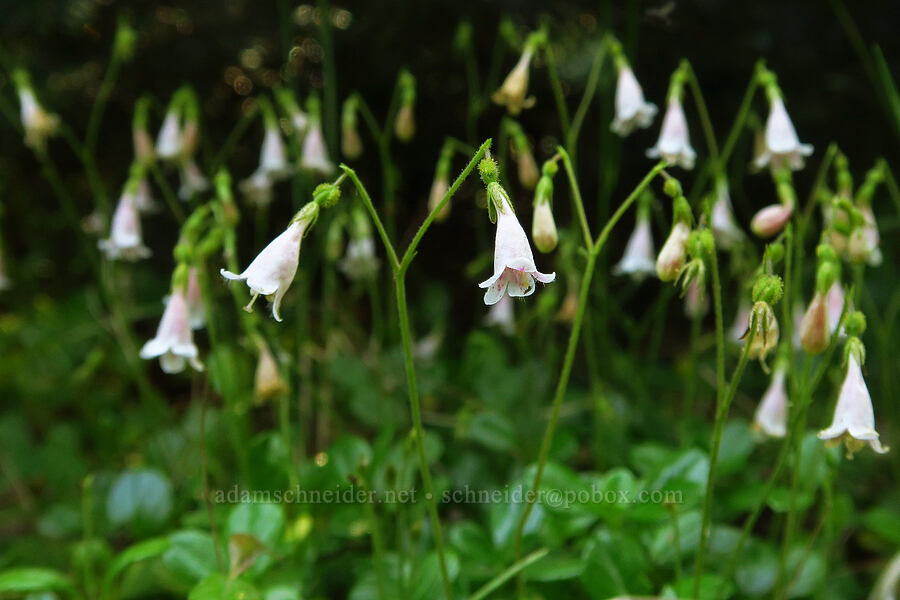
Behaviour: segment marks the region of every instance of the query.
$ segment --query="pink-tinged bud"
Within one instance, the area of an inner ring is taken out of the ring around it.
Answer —
[[[350,160],[354,160],[360,157],[363,152],[363,144],[357,129],[354,123],[350,124],[345,122],[342,126],[342,151],[345,157]]]
[[[203,328],[205,324],[206,320],[205,306],[203,300],[197,272],[197,268],[189,268],[187,292],[185,297],[188,308],[191,328],[195,330]]]
[[[160,358],[160,366],[165,373],[177,373],[184,370],[186,360],[195,370],[202,370],[203,366],[198,359],[198,351],[193,341],[193,335],[190,322],[190,315],[184,292],[176,288],[169,297],[155,337],[147,342],[140,351],[140,358],[145,359]]]
[[[686,120],[681,102],[677,97],[673,96],[669,100],[660,135],[656,145],[646,151],[646,155],[650,158],[663,158],[667,163],[680,166],[685,169],[692,169],[697,155],[691,146]]]
[[[258,344],[259,354],[254,383],[254,398],[257,403],[262,403],[266,401],[277,397],[286,392],[288,388],[286,383],[282,377],[276,360],[266,343],[260,340]]]
[[[840,444],[842,439],[845,443],[849,457],[868,443],[875,452],[881,454],[885,453],[890,449],[881,445],[875,426],[873,404],[862,373],[859,358],[855,352],[849,352],[847,370],[839,395],[831,425],[818,433],[819,439],[826,440],[826,446]]]
[[[800,324],[800,338],[803,349],[809,354],[814,355],[822,352],[828,347],[830,340],[830,330],[828,321],[827,302],[824,295],[820,292],[816,292]]]
[[[800,143],[795,129],[787,112],[782,98],[777,96],[771,99],[770,110],[765,129],[765,151],[754,160],[756,168],[762,168],[770,164],[774,167],[786,166],[793,170],[803,169],[804,163],[804,157],[811,155],[813,151],[812,145]]]
[[[540,252],[545,253],[551,252],[556,248],[558,241],[558,234],[554,219],[550,202],[544,201],[539,203],[534,207],[532,229],[532,238],[536,247]]]
[[[533,155],[530,151],[520,151],[516,153],[518,177],[522,186],[529,190],[534,189],[540,177],[540,173]]]
[[[754,429],[762,432],[770,437],[783,438],[787,432],[788,398],[785,381],[786,373],[783,366],[775,367],[770,384],[765,392],[755,413],[753,425]]]
[[[437,176],[434,180],[430,191],[428,205],[429,213],[437,208],[449,189],[449,184],[446,176]],[[450,211],[451,201],[448,200],[434,218],[439,221],[445,220],[449,215]]]
[[[535,104],[535,97],[526,97],[528,87],[530,62],[533,55],[533,50],[532,46],[527,46],[516,65],[508,75],[499,89],[493,93],[492,99],[495,103],[506,107],[510,114],[518,115],[523,108],[529,108]]]
[[[775,204],[766,207],[757,212],[751,222],[751,229],[757,236],[764,237],[771,237],[780,232],[791,217],[793,212],[793,207],[789,205],[779,204]]]
[[[638,127],[643,128],[649,127],[658,110],[654,104],[645,101],[642,89],[631,68],[625,65],[619,67],[615,101],[615,117],[611,125],[611,130],[620,136],[625,137]]]
[[[749,340],[750,345],[748,355],[750,359],[759,359],[764,360],[768,353],[774,349],[778,342],[780,331],[774,312],[769,304],[762,302],[756,302],[751,312],[750,327],[745,335]]]
[[[687,244],[690,233],[690,227],[683,221],[678,221],[674,225],[657,258],[656,265],[656,272],[660,280],[665,282],[677,280],[685,264],[687,256]]]
[[[845,296],[843,288],[839,282],[835,282],[829,289],[826,295],[827,313],[829,332],[834,335],[838,329],[843,311],[845,302]]]
[[[143,165],[147,165],[151,163],[155,160],[155,152],[153,140],[145,128],[141,127],[135,127],[132,132],[133,136],[133,148],[136,162]]]
[[[407,142],[411,140],[415,133],[415,125],[414,106],[411,104],[404,104],[398,111],[396,118],[394,131],[397,139],[403,142]]]

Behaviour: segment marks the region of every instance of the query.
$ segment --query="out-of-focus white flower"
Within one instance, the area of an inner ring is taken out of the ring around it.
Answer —
[[[505,294],[498,302],[492,305],[484,319],[485,325],[498,327],[500,331],[507,335],[513,335],[515,332],[515,327],[514,308],[512,298]]]
[[[185,201],[189,201],[194,195],[207,190],[210,186],[208,179],[203,174],[194,160],[192,158],[184,160],[181,164],[180,169],[181,185],[178,193],[180,198]]]
[[[791,217],[793,213],[793,206],[786,204],[774,204],[766,207],[757,212],[751,222],[751,229],[757,236],[764,237],[771,237],[780,232]]]
[[[437,175],[433,181],[429,195],[428,208],[430,213],[440,204],[449,189],[449,184],[447,176],[443,175]],[[435,220],[442,221],[448,217],[450,212],[451,200],[448,200],[439,212],[435,216]]]
[[[159,208],[152,196],[151,188],[146,178],[142,177],[138,183],[134,198],[135,205],[138,211],[142,213],[146,213],[155,212]]]
[[[259,294],[268,297],[273,296],[272,309],[274,318],[280,322],[280,305],[283,297],[293,280],[298,267],[300,246],[308,221],[301,220],[292,222],[287,229],[266,246],[242,273],[238,275],[224,269],[219,269],[222,276],[231,280],[245,280],[252,293],[251,299],[245,310],[250,311]]]
[[[415,122],[414,105],[410,103],[404,103],[397,113],[394,125],[394,132],[398,140],[405,142],[410,141],[413,137],[415,133]]]
[[[619,66],[618,79],[615,98],[615,117],[611,125],[611,131],[623,137],[628,136],[636,127],[645,128],[649,127],[658,109],[654,104],[645,101],[642,89],[630,67],[624,64]]]
[[[693,278],[690,282],[685,293],[685,297],[684,306],[685,314],[688,318],[695,319],[703,317],[708,310],[709,306],[708,298],[700,282],[700,278]]]
[[[635,227],[627,243],[623,256],[613,269],[613,273],[617,275],[630,275],[634,280],[639,281],[650,275],[656,274],[656,259],[650,222],[648,216],[639,216]]]
[[[826,298],[829,332],[834,335],[839,326],[845,303],[845,296],[844,291],[840,283],[836,281],[829,289],[827,293]]]
[[[766,123],[765,134],[765,151],[755,159],[754,163],[757,168],[763,168],[770,164],[774,167],[786,166],[793,170],[803,169],[804,163],[804,157],[809,156],[813,153],[813,145],[800,143],[795,129],[785,107],[783,99],[777,95],[773,95],[770,100],[770,112]]]
[[[661,281],[673,281],[677,279],[684,267],[687,255],[687,244],[690,233],[690,228],[684,221],[679,220],[674,225],[656,260],[656,273]]]
[[[842,438],[846,445],[849,455],[858,450],[867,442],[876,453],[885,453],[890,449],[881,445],[879,435],[875,429],[874,412],[870,395],[868,391],[856,353],[851,351],[848,357],[847,372],[841,388],[831,425],[817,434],[820,439],[832,441],[826,443],[839,444]]]
[[[516,150],[517,171],[519,180],[523,187],[530,190],[534,189],[540,177],[540,173],[533,154],[529,148],[520,148]]]
[[[668,163],[680,166],[685,169],[693,169],[696,157],[696,153],[691,146],[687,124],[681,101],[675,95],[669,99],[659,138],[656,145],[645,152],[649,158],[662,158]]]
[[[722,247],[727,249],[735,247],[745,238],[744,233],[738,225],[734,216],[727,183],[723,179],[717,183],[717,197],[711,209],[711,226],[717,242]]]
[[[521,297],[531,295],[535,289],[535,280],[545,283],[555,281],[556,273],[544,274],[537,270],[527,236],[519,222],[505,193],[497,183],[489,185],[496,186],[494,195],[500,199],[496,204],[497,212],[497,225],[494,258],[494,273],[492,277],[480,283],[479,287],[486,289],[484,300],[486,305],[496,304],[507,292],[510,296]],[[489,202],[493,201],[489,192]]]
[[[880,237],[871,206],[866,205],[858,207],[864,219],[863,225],[854,229],[851,234],[848,244],[848,253],[855,262],[865,262],[871,266],[879,266],[883,259],[880,249]]]
[[[251,203],[259,206],[268,204],[272,200],[274,182],[279,181],[291,173],[292,168],[287,156],[285,145],[277,124],[266,124],[264,138],[260,153],[260,160],[258,168],[252,173],[250,177],[239,184],[240,189]]]
[[[493,93],[492,100],[497,104],[505,106],[511,115],[518,115],[523,108],[529,108],[534,105],[535,99],[532,95],[526,98],[529,78],[529,67],[534,51],[532,45],[527,45],[517,63],[507,76],[499,89]]]
[[[556,247],[558,243],[558,233],[553,214],[551,204],[548,200],[544,199],[534,206],[532,228],[532,238],[539,251],[543,253],[548,253],[553,251]]]
[[[59,119],[57,115],[48,113],[38,102],[32,89],[26,86],[19,86],[18,90],[21,119],[25,134],[24,139],[26,145],[32,148],[42,148],[46,139],[55,135],[59,125]]]
[[[372,235],[366,235],[362,237],[352,237],[347,244],[344,256],[339,263],[339,267],[350,279],[357,280],[365,279],[375,275],[379,265],[379,261],[375,253],[375,243]]]
[[[304,139],[300,166],[304,169],[326,175],[330,173],[334,170],[334,165],[330,160],[328,156],[320,120],[316,119],[311,119],[308,126],[308,131]]]
[[[186,298],[189,314],[191,328],[196,330],[203,328],[206,322],[206,314],[197,272],[196,268],[191,267],[189,271]]]
[[[170,108],[167,112],[157,137],[156,146],[156,155],[163,160],[174,160],[180,157],[184,149],[180,121],[180,116],[177,110]]]
[[[814,355],[822,352],[828,347],[831,337],[831,330],[828,320],[828,311],[826,295],[817,291],[814,295],[804,315],[800,325],[800,338],[803,349],[808,353]]]
[[[134,127],[132,131],[133,149],[135,157],[135,161],[142,165],[148,165],[154,161],[156,154],[153,141],[148,131],[143,127]]]
[[[176,288],[169,297],[155,337],[147,342],[140,351],[140,358],[145,359],[160,358],[160,366],[165,373],[177,373],[184,370],[186,360],[196,370],[202,370],[203,366],[198,359],[198,350],[193,341],[193,334],[190,321],[190,315],[184,291]]]
[[[273,188],[271,179],[262,171],[258,169],[252,173],[250,177],[240,182],[239,187],[241,191],[249,202],[256,206],[264,206],[269,204],[273,197]]]
[[[261,403],[279,396],[287,391],[288,387],[281,374],[276,359],[266,343],[260,339],[257,344],[259,354],[254,383],[254,398],[257,403]]]
[[[787,423],[788,397],[785,382],[786,372],[783,365],[779,365],[774,369],[770,384],[766,390],[755,413],[753,427],[771,437],[782,438],[786,436]]]
[[[119,258],[132,261],[148,257],[151,253],[149,249],[143,245],[140,219],[135,197],[137,189],[127,189],[132,186],[126,186],[126,190],[122,193],[112,219],[109,237],[98,242],[98,246],[110,260],[114,260]]]

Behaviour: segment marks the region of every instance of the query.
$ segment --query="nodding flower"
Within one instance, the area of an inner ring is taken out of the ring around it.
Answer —
[[[555,273],[545,274],[538,271],[534,259],[527,235],[515,215],[509,197],[495,178],[496,168],[495,163],[487,184],[488,192],[488,202],[492,204],[496,214],[496,229],[493,276],[478,285],[485,290],[484,301],[486,305],[494,305],[506,294],[516,297],[528,296],[534,293],[536,280],[546,284],[555,280]]]
[[[711,209],[711,226],[717,243],[726,249],[735,248],[745,237],[744,233],[738,225],[735,219],[726,180],[722,179],[718,182],[716,199]]]
[[[792,170],[798,170],[803,168],[805,162],[804,157],[810,156],[813,152],[813,146],[808,144],[801,144],[793,124],[786,110],[783,99],[777,91],[770,91],[770,109],[765,128],[765,151],[754,160],[754,167],[763,168],[768,165],[776,168],[786,166]]]
[[[687,245],[690,234],[690,228],[684,220],[677,220],[674,225],[656,260],[656,272],[660,280],[665,282],[677,280],[685,264],[687,256]]]
[[[623,256],[613,269],[613,273],[619,275],[628,275],[639,282],[648,276],[656,274],[656,259],[649,216],[644,213],[638,215],[636,225],[627,243]]]
[[[163,160],[175,160],[181,156],[184,148],[181,127],[181,122],[179,110],[176,106],[170,106],[164,118],[163,123],[158,134],[156,144],[156,155]]]
[[[296,214],[285,231],[278,236],[265,247],[242,273],[236,274],[224,269],[220,269],[220,274],[228,280],[244,280],[252,293],[251,301],[244,309],[249,312],[259,295],[272,298],[272,312],[276,321],[282,321],[280,314],[280,305],[283,297],[293,281],[298,267],[301,242],[305,233],[318,216],[318,203],[310,202]]]
[[[292,167],[287,157],[287,152],[277,121],[273,118],[266,121],[264,138],[260,153],[259,166],[249,178],[240,183],[240,188],[252,203],[259,205],[264,205],[269,203],[272,197],[272,188],[274,183],[289,175],[292,171]]]
[[[748,358],[764,360],[768,353],[776,347],[780,333],[779,325],[770,304],[762,301],[757,301],[752,308],[748,329],[743,337],[749,337]]]
[[[206,313],[198,277],[197,269],[193,267],[189,269],[187,290],[185,299],[187,303],[191,327],[196,330],[204,327],[206,322]]]
[[[492,99],[495,103],[506,107],[510,114],[517,115],[524,109],[532,107],[535,103],[535,97],[527,96],[529,77],[529,66],[534,53],[534,45],[527,43],[517,63],[505,79],[500,88],[492,94]]]
[[[832,334],[828,316],[828,302],[824,293],[816,291],[800,323],[800,339],[802,347],[807,353],[814,355],[822,352],[828,347]]]
[[[184,370],[186,361],[197,371],[203,370],[203,365],[198,359],[198,350],[193,341],[193,333],[191,325],[190,313],[184,290],[176,286],[166,301],[165,309],[154,338],[148,341],[141,349],[140,354],[141,359],[150,359],[159,357],[162,370],[167,373],[178,373]]]
[[[209,181],[203,174],[193,158],[194,157],[186,158],[181,162],[179,171],[181,180],[181,184],[178,194],[183,201],[189,201],[197,194],[201,193],[209,189],[210,185]]]
[[[279,396],[288,390],[288,386],[281,374],[276,360],[268,345],[260,338],[257,342],[259,355],[254,380],[254,398],[257,403],[261,403]]]
[[[646,151],[647,158],[662,158],[668,163],[680,166],[685,169],[693,169],[696,157],[696,153],[691,146],[687,124],[681,101],[677,96],[673,95],[669,99],[659,138],[656,145]]]
[[[34,149],[42,149],[47,139],[55,135],[59,126],[59,117],[46,111],[38,101],[31,86],[29,77],[25,71],[16,70],[13,75],[20,103],[20,113],[22,125],[25,133],[24,138],[25,144]]]
[[[316,117],[311,115],[308,126],[308,130],[303,142],[302,155],[300,166],[304,169],[326,175],[330,173],[334,170],[334,165],[331,161],[328,156],[321,124],[320,120]]]
[[[618,79],[615,97],[615,117],[611,125],[611,131],[624,138],[637,128],[645,128],[649,127],[658,110],[655,104],[645,101],[642,89],[630,67],[622,61],[618,68]]]
[[[110,260],[121,259],[133,261],[150,256],[151,252],[143,243],[139,212],[138,208],[137,195],[140,188],[139,183],[135,181],[127,184],[120,198],[112,219],[109,237],[98,242],[98,246]]]
[[[826,445],[838,445],[843,440],[846,446],[848,458],[852,458],[853,453],[860,450],[867,442],[876,453],[883,454],[890,449],[880,444],[879,435],[875,428],[874,411],[871,398],[861,370],[861,353],[852,349],[848,354],[846,374],[840,390],[831,425],[817,434],[819,438],[826,441]]]
[[[786,377],[786,370],[783,363],[779,363],[773,371],[771,381],[762,398],[755,413],[753,424],[753,428],[762,432],[769,437],[784,438],[787,432],[788,398],[785,381]]]

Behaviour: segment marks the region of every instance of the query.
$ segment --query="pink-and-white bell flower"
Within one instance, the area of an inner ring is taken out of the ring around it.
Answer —
[[[527,96],[529,77],[529,67],[534,51],[533,45],[527,45],[517,63],[507,76],[499,89],[492,94],[492,99],[495,103],[506,107],[511,115],[518,115],[522,109],[532,107],[535,102],[534,96]]]
[[[717,185],[717,194],[716,199],[711,209],[711,225],[717,244],[726,249],[735,248],[745,237],[743,230],[739,227],[735,218],[727,184],[724,180],[720,180]]]
[[[656,260],[655,268],[657,275],[662,282],[674,281],[679,277],[687,259],[687,245],[690,234],[690,227],[683,220],[679,220],[674,225]]]
[[[510,296],[504,295],[498,302],[492,305],[484,319],[484,323],[489,326],[496,326],[503,334],[512,336],[515,332],[514,303]]]
[[[808,144],[801,144],[793,124],[786,110],[783,99],[778,95],[773,95],[770,99],[770,111],[767,119],[765,131],[765,151],[755,159],[754,164],[757,168],[763,168],[769,164],[775,167],[786,166],[793,170],[803,169],[804,163],[804,157],[810,156],[813,152],[813,146]]]
[[[252,293],[251,299],[245,310],[250,311],[255,300],[261,295],[272,298],[272,312],[276,321],[282,321],[280,314],[280,305],[283,297],[293,281],[298,267],[301,242],[306,230],[315,220],[318,214],[318,204],[310,201],[294,218],[287,229],[265,247],[241,274],[236,274],[224,269],[220,269],[220,274],[228,280],[245,280]]]
[[[160,159],[169,161],[174,160],[180,157],[183,151],[183,144],[180,117],[179,112],[171,107],[166,114],[164,120],[157,137],[156,146],[156,154]]]
[[[110,260],[122,259],[133,261],[150,256],[151,252],[143,243],[139,213],[136,200],[137,189],[129,185],[121,196],[111,222],[109,238],[98,241],[98,246]]]
[[[148,341],[141,349],[140,354],[141,359],[151,359],[159,357],[162,370],[167,373],[178,373],[184,370],[186,362],[199,371],[203,370],[203,366],[198,358],[199,352],[193,341],[193,332],[191,327],[189,310],[184,291],[175,289],[166,302],[165,309],[154,338]]]
[[[646,151],[647,158],[661,158],[670,164],[677,165],[689,170],[694,167],[696,154],[691,146],[687,124],[681,101],[677,96],[673,95],[669,99],[659,138],[656,145]]]
[[[196,268],[189,269],[187,290],[185,299],[187,303],[191,328],[196,330],[204,327],[206,322],[206,313]]]
[[[844,310],[845,298],[844,290],[840,283],[836,281],[829,289],[826,296],[827,315],[829,330],[832,335],[836,333],[840,324],[842,314]]]
[[[784,438],[787,432],[788,398],[785,380],[786,376],[786,371],[783,365],[777,365],[773,372],[771,381],[762,398],[755,413],[753,424],[753,428],[771,437]]]
[[[149,213],[157,211],[159,207],[157,203],[154,201],[149,183],[145,177],[141,177],[137,185],[137,188],[134,197],[135,206],[140,213]]]
[[[326,175],[330,173],[334,170],[334,165],[329,158],[323,134],[321,123],[318,119],[310,119],[308,130],[303,142],[302,153],[302,157],[300,163],[301,168],[311,171]]]
[[[656,274],[656,258],[650,222],[648,216],[639,216],[635,227],[626,245],[623,256],[613,269],[613,273],[617,275],[628,275],[639,282],[648,276]]]
[[[206,191],[210,186],[209,180],[203,174],[193,158],[188,158],[181,163],[180,168],[181,185],[178,193],[180,198],[185,201],[189,201],[195,195]]]
[[[793,206],[788,204],[774,204],[766,207],[757,212],[751,222],[751,229],[757,236],[764,237],[771,237],[780,232],[791,217],[793,213]]]
[[[256,206],[266,206],[271,202],[274,193],[272,181],[264,171],[257,169],[246,179],[239,183],[239,188],[249,202]]]
[[[497,213],[493,276],[478,285],[485,290],[484,301],[486,305],[494,305],[506,294],[515,297],[522,297],[532,295],[535,289],[535,280],[546,284],[555,281],[556,273],[544,274],[538,271],[534,261],[533,254],[526,233],[516,217],[506,192],[496,182],[489,184],[488,201],[494,203]]]
[[[611,125],[611,130],[622,137],[629,135],[636,127],[645,128],[649,127],[658,110],[654,104],[645,101],[642,89],[630,67],[623,64],[619,66],[617,86],[615,97],[615,117]]]
[[[288,176],[292,171],[292,167],[287,155],[286,147],[280,129],[276,123],[266,125],[264,138],[260,153],[259,169],[274,181],[280,180]]]
[[[839,395],[831,425],[818,433],[819,439],[826,440],[826,445],[838,445],[843,438],[850,456],[868,443],[875,452],[882,454],[890,449],[880,444],[879,435],[875,428],[874,411],[871,398],[866,385],[858,358],[855,352],[851,351],[848,357],[847,371]]]
[[[55,135],[59,125],[59,119],[57,115],[48,113],[39,103],[30,87],[21,84],[18,89],[20,104],[20,112],[22,125],[25,133],[24,140],[26,145],[32,148],[42,148],[46,139]]]

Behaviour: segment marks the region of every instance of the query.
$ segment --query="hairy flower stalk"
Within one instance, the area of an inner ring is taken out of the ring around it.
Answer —
[[[661,158],[668,163],[680,166],[685,169],[692,169],[697,155],[691,146],[686,119],[682,105],[682,98],[684,71],[679,68],[672,76],[668,94],[667,107],[657,144],[646,151],[646,155],[650,158]]]
[[[272,313],[275,320],[281,322],[280,307],[282,299],[293,281],[298,267],[301,242],[303,237],[314,224],[319,214],[319,203],[315,200],[308,203],[294,216],[286,230],[266,246],[242,273],[236,274],[223,268],[219,273],[228,280],[241,280],[246,282],[252,294],[251,299],[245,309],[249,312],[260,294],[272,300]],[[339,193],[339,188],[330,184],[323,184],[332,188],[332,193]]]
[[[611,125],[611,130],[620,136],[625,137],[638,128],[645,128],[649,127],[658,110],[655,104],[645,101],[642,89],[622,52],[621,45],[617,41],[611,45],[618,72],[618,77],[615,98],[615,117]]]
[[[529,35],[522,53],[517,63],[502,83],[501,87],[492,94],[492,99],[497,105],[505,106],[509,113],[514,116],[519,114],[522,110],[532,107],[535,103],[535,96],[527,96],[529,77],[529,69],[530,63],[536,50],[545,40],[545,36],[540,32],[536,32]]]
[[[813,154],[813,146],[808,144],[801,144],[793,124],[787,112],[781,91],[777,84],[775,76],[771,71],[763,70],[759,76],[765,86],[766,92],[770,102],[770,109],[765,128],[765,151],[754,160],[754,165],[758,168],[769,166],[776,168],[786,167],[792,170],[799,170],[803,168],[805,163],[804,158]]]
[[[21,69],[16,69],[12,75],[20,103],[20,117],[24,132],[24,141],[27,146],[35,150],[43,149],[47,139],[56,135],[59,125],[59,117],[46,111],[37,100],[27,72]]]
[[[862,366],[865,360],[865,349],[859,337],[865,329],[865,318],[859,311],[848,316],[847,326],[849,336],[845,348],[846,374],[840,390],[831,425],[817,434],[819,438],[826,441],[826,446],[837,445],[844,441],[849,459],[867,443],[875,452],[881,454],[885,453],[890,449],[880,444],[879,435],[875,428],[874,411],[871,398],[862,371]]]
[[[534,293],[536,280],[545,284],[555,281],[555,273],[543,274],[537,270],[528,239],[514,212],[509,196],[497,181],[497,168],[492,159],[484,159],[479,167],[487,188],[489,213],[495,217],[497,226],[494,257],[494,275],[481,283],[478,286],[486,290],[484,298],[485,305],[494,305],[506,294],[515,297],[529,296]]]
[[[641,281],[648,276],[656,274],[656,258],[653,241],[650,220],[650,203],[652,196],[646,193],[641,199],[637,210],[636,225],[627,242],[623,256],[613,269],[613,273],[617,275],[628,275],[636,281]]]

